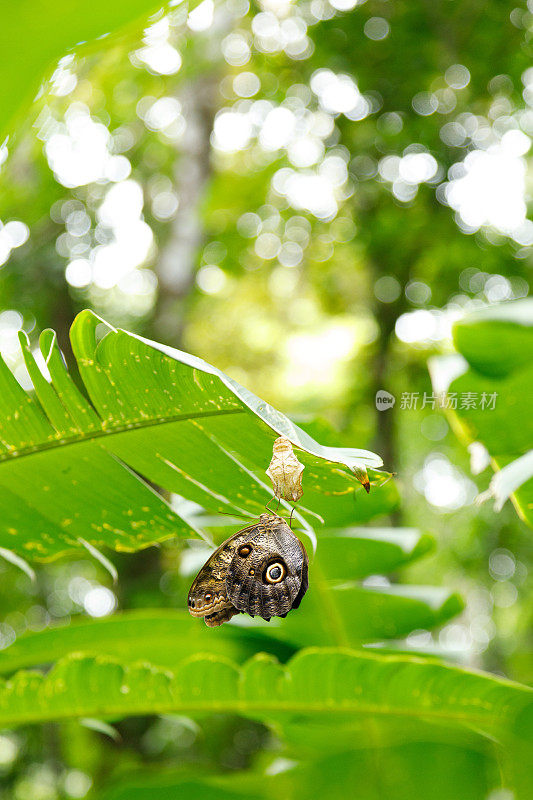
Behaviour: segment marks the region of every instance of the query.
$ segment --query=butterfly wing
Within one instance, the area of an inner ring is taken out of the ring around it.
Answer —
[[[298,607],[307,589],[308,560],[304,547],[283,519],[277,516],[264,514],[257,525],[250,528],[245,536],[240,537],[226,575],[226,596],[235,608],[253,616],[258,615],[267,620],[274,616],[284,616],[294,607]]]
[[[300,588],[296,597],[291,607],[293,609],[297,609],[300,605],[303,598],[307,591],[309,583],[308,576],[308,560],[307,555],[303,546],[300,541],[300,544],[304,552],[304,561],[302,569],[302,576],[301,581]]]
[[[255,525],[234,534],[221,544],[213,554],[209,557],[196,576],[191,586],[188,597],[188,606],[191,616],[202,617],[208,626],[215,626],[229,620],[234,614],[239,613],[228,599],[226,593],[226,575],[240,537],[247,535],[250,530],[256,527]]]

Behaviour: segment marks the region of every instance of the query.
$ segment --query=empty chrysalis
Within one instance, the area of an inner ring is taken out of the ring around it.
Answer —
[[[293,450],[292,443],[286,438],[281,436],[274,441],[272,459],[266,473],[272,481],[274,493],[277,498],[292,502],[298,501],[303,496],[302,481],[302,474],[305,466],[300,463]]]

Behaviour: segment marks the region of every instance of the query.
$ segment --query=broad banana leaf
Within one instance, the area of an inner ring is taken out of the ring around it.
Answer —
[[[214,656],[193,656],[164,671],[147,664],[124,664],[108,658],[74,655],[61,661],[45,676],[39,673],[22,671],[0,686],[0,725],[4,727],[82,717],[117,718],[134,715],[160,713],[198,714],[233,712],[268,721],[298,717],[351,719],[361,717],[420,719],[459,728],[465,726],[497,739],[506,740],[515,737],[533,743],[533,690],[507,680],[405,656],[364,654],[334,648],[310,649],[299,652],[285,667],[271,656],[260,654],[239,667],[229,660]]]
[[[378,470],[382,459],[366,450],[323,447],[282,414],[216,369],[195,357],[108,326],[87,310],[77,317],[71,331],[72,345],[89,400],[79,391],[65,367],[52,330],[41,335],[41,348],[50,373],[50,382],[41,374],[24,335],[20,336],[26,364],[36,392],[30,396],[23,390],[4,363],[0,360],[0,545],[28,559],[45,560],[86,545],[134,551],[171,537],[194,535],[190,525],[153,489],[154,485],[194,502],[211,512],[236,514],[247,519],[258,517],[272,497],[272,489],[265,472],[271,458],[273,441],[281,434],[291,440],[304,467],[304,500],[298,509],[311,520],[331,509],[335,521],[358,522],[358,510],[369,499],[362,490],[385,483],[389,475]],[[384,493],[381,508],[386,513],[396,499],[389,489]],[[313,534],[303,515],[296,513],[302,524]]]

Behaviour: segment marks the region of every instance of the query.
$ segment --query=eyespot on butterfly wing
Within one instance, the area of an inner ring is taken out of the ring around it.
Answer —
[[[274,616],[284,617],[294,607],[298,607],[308,587],[308,559],[304,546],[281,517],[269,514],[262,514],[258,524],[248,532],[245,542],[237,548],[229,566],[226,577],[226,596],[237,610],[269,620]]]

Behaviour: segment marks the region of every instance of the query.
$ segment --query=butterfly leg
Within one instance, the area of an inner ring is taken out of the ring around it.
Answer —
[[[292,518],[295,510],[295,506],[292,506],[289,521],[289,527],[292,528]]]
[[[278,512],[280,504],[280,498],[277,498],[278,501],[276,509],[276,512],[273,512],[271,508],[270,509],[270,504],[274,499],[275,501],[276,497],[272,497],[265,505],[265,509],[271,513],[276,513]]]

